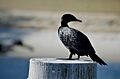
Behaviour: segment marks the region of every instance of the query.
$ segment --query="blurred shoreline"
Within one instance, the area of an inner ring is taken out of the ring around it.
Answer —
[[[60,19],[63,14],[68,13],[74,14],[76,16],[80,19],[83,20],[83,23],[79,24],[81,23],[70,23],[70,25],[75,27],[80,30],[86,31],[90,32],[88,31],[97,32],[120,32],[120,21],[119,17],[120,19],[120,14],[112,13],[98,13],[94,12],[90,13],[84,12],[64,12],[60,11],[62,12],[44,11],[34,11],[30,10],[32,11],[18,10],[1,10],[0,13],[0,27],[5,27],[24,28],[41,29],[53,29],[57,30],[60,25],[60,23],[61,19]]]

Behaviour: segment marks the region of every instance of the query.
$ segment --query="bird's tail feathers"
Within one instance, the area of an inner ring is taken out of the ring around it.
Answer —
[[[101,65],[107,65],[102,59],[95,54],[91,54],[89,55],[92,60],[97,62]]]

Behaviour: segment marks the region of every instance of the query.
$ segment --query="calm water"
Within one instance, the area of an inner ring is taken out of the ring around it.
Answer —
[[[18,58],[2,57],[0,57],[0,79],[27,79],[28,70],[28,66],[29,62],[28,64],[28,59]]]
[[[29,59],[23,58],[9,57],[0,57],[0,79],[27,79],[29,66]],[[108,63],[108,66],[104,67],[106,66],[99,66],[98,64],[98,71],[97,76],[98,78],[96,79],[102,79],[100,78],[105,79],[120,79],[120,70],[119,66],[120,68],[120,63]]]

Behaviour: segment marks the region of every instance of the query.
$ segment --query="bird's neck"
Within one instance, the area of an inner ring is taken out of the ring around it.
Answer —
[[[61,21],[61,26],[64,27],[69,27],[68,24],[69,23],[65,21]]]

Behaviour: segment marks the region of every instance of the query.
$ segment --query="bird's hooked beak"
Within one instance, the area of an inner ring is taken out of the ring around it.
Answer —
[[[82,20],[76,19],[76,21],[81,22],[82,22]]]

